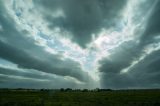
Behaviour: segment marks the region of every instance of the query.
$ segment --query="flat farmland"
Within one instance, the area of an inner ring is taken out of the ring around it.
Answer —
[[[0,90],[0,106],[160,106],[160,90],[121,90],[103,91],[76,91],[72,90],[70,91],[50,90],[4,90]]]

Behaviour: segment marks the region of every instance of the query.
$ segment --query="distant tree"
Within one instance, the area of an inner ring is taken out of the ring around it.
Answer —
[[[97,91],[112,91],[112,89],[100,89]]]
[[[61,88],[60,90],[61,92],[65,91],[64,88]]]
[[[72,89],[70,88],[66,88],[65,91],[72,91]]]
[[[112,91],[112,89],[106,89],[106,91]]]
[[[40,91],[45,91],[45,89],[40,89]]]
[[[88,89],[83,89],[82,92],[88,92]]]

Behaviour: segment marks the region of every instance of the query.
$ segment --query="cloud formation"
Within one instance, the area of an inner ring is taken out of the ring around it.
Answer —
[[[13,0],[14,1],[7,0],[3,1],[0,1],[0,87],[11,87],[15,88],[19,87],[30,88],[68,88],[66,87],[75,88],[111,88],[115,89],[124,88],[156,88],[160,87],[159,73],[160,69],[159,65],[160,59],[159,55],[160,51],[160,20],[159,22],[160,14],[160,2],[157,0],[149,1],[151,0],[120,0],[52,0],[29,0],[25,1]]]
[[[2,6],[1,5],[2,14],[0,15],[1,25],[3,29],[0,33],[0,47],[1,51],[0,53],[0,57],[4,59],[14,63],[15,65],[16,63],[19,68],[28,69],[33,69],[48,73],[54,74],[60,76],[67,76],[85,83],[92,78],[88,78],[91,76],[88,76],[87,72],[84,72],[81,67],[79,63],[71,59],[63,57],[63,56],[56,54],[54,54],[47,52],[43,46],[37,45],[35,40],[29,37],[27,31],[24,30],[20,31],[17,29],[16,28],[16,24],[6,12],[5,8]],[[0,71],[5,70],[1,68]]]
[[[121,14],[120,14],[126,2],[126,0],[120,0],[122,1],[116,0],[87,0],[83,1],[75,0],[66,0],[68,1],[60,0],[56,0],[52,1],[48,0],[44,1],[42,0],[41,0],[34,1],[35,4],[42,13],[44,18],[49,24],[48,26],[52,29],[52,28],[59,27],[63,30],[70,32],[73,43],[74,41],[82,47],[86,47],[87,44],[91,42],[93,33],[94,34],[97,35],[97,33],[101,31],[102,28],[108,28],[115,27],[120,18],[122,17]],[[53,15],[57,13],[57,16]]]
[[[158,28],[160,21],[158,20],[159,14],[156,13],[159,11],[159,4],[160,2],[155,1],[151,4],[155,3],[153,11],[151,11],[150,15],[146,23],[145,22],[146,26],[145,29],[139,39],[135,39],[139,41],[138,42],[137,44],[136,41],[132,42],[126,42],[121,45],[115,49],[115,50],[111,55],[110,57],[105,59],[101,60],[99,64],[101,65],[99,69],[101,73],[101,83],[104,88],[108,87],[116,89],[121,88],[158,88],[160,85],[160,81],[158,77],[160,68],[157,64],[159,64],[159,54],[158,56],[160,46],[159,45],[159,40],[158,35],[159,37],[159,32]]]

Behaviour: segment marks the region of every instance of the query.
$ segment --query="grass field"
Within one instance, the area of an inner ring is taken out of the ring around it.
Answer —
[[[66,91],[50,90],[46,91],[34,90],[0,90],[0,106],[160,106],[160,90],[124,90],[104,91],[84,91],[86,92],[78,91]]]

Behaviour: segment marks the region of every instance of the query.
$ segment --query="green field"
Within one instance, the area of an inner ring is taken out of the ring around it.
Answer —
[[[69,91],[49,90],[45,91],[35,90],[0,90],[0,106],[160,106],[160,90],[124,90],[104,91],[72,91],[74,90]]]

